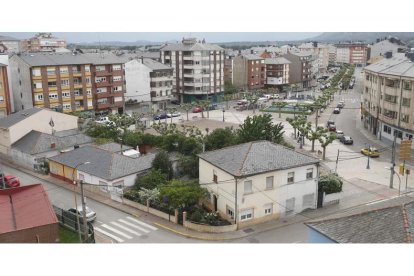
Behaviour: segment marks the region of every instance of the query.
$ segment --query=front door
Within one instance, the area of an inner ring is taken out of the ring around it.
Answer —
[[[214,203],[213,202],[214,206],[214,211],[217,211],[217,196],[215,195],[213,195],[213,199]]]

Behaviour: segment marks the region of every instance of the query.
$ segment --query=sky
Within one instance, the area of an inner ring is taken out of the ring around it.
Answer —
[[[53,32],[53,35],[57,37],[66,39],[68,43],[102,42],[109,41],[134,42],[139,40],[143,40],[153,42],[163,42],[173,40],[180,40],[184,37],[195,37],[199,39],[205,38],[207,42],[212,43],[232,42],[243,41],[280,41],[299,40],[311,38],[321,34],[316,32],[192,32],[112,32]],[[4,32],[0,34],[14,37],[19,39],[23,39],[31,37],[35,35],[35,32]]]

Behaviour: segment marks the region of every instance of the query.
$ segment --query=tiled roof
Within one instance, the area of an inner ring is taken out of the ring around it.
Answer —
[[[173,68],[161,63],[156,61],[152,59],[144,58],[144,65],[145,65],[151,69],[154,70],[173,70]]]
[[[334,241],[341,243],[412,243],[414,239],[414,202],[412,198],[408,197],[404,197],[386,202],[382,202],[369,206],[363,206],[361,211],[353,211],[353,214],[337,215],[332,218],[319,220],[305,223],[308,226]]]
[[[271,58],[265,59],[265,64],[276,64],[274,65],[283,64],[290,64],[291,62],[285,58],[281,57],[277,57],[279,58]]]
[[[121,152],[121,144],[115,143],[116,142],[111,142],[109,143],[104,144],[100,145],[95,146],[97,147],[114,153],[118,152]],[[132,147],[126,145],[122,145],[122,151],[130,149],[132,149]]]
[[[248,60],[262,60],[265,59],[257,55],[253,54],[243,54],[243,58],[244,57]]]
[[[225,50],[221,47],[217,45],[205,43],[201,43],[197,42],[198,43],[190,44],[185,44],[181,43],[171,44],[161,47],[161,51],[201,51],[210,50],[215,51],[213,50],[219,51],[223,51]]]
[[[414,77],[414,63],[408,59],[405,55],[401,53],[401,54],[398,53],[393,55],[393,57],[389,58],[385,58],[364,68],[365,71],[391,75],[409,77]]]
[[[283,146],[266,141],[255,141],[225,148],[218,150],[203,153],[198,155],[202,159],[223,170],[234,176],[246,176],[258,174],[270,171],[280,170],[319,163],[318,159],[294,151]]]
[[[71,134],[67,131],[63,131],[70,135],[64,135],[58,132],[54,135],[43,133],[36,131],[31,131],[12,145],[12,148],[32,155],[55,150],[60,150],[75,146],[76,145],[83,145],[88,143],[92,143],[93,139],[86,135],[81,133]],[[54,144],[53,149],[50,145]]]
[[[50,158],[48,159],[69,167],[74,168],[78,165],[85,162],[90,162],[90,164],[79,165],[78,170],[107,180],[112,180],[147,170],[152,167],[152,162],[155,157],[155,154],[147,154],[137,158],[132,158],[105,150],[92,146],[88,145],[81,148],[65,153]]]
[[[33,107],[33,108],[22,110],[6,117],[1,118],[0,121],[0,128],[4,128],[6,129],[20,122],[38,112],[42,110],[41,108]]]

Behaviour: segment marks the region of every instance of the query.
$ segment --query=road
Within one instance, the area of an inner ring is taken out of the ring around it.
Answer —
[[[95,235],[99,235],[115,243],[197,243],[202,241],[187,238],[159,228],[144,219],[143,217],[137,218],[89,198],[86,198],[86,204],[97,213],[97,218],[93,223],[95,231]],[[5,165],[1,165],[2,169],[5,171],[6,175],[10,174],[19,176],[22,186],[32,184],[41,183],[46,191],[52,204],[63,209],[68,209],[75,206],[75,197],[73,192],[61,187]],[[80,204],[81,198],[78,194],[77,199],[78,206]]]

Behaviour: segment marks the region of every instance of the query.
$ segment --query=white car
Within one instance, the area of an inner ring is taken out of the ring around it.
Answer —
[[[102,117],[98,118],[96,121],[95,119],[95,123],[102,125],[112,125],[115,123],[111,121],[110,121],[108,117]]]
[[[179,112],[175,112],[171,113],[168,113],[166,114],[168,118],[177,117],[181,116],[181,113]]]
[[[274,94],[273,97],[273,99],[279,99],[280,97],[280,95],[278,94]]]
[[[96,213],[87,206],[85,206],[86,216],[87,222],[93,222],[96,218]],[[83,209],[81,205],[76,208],[72,208],[67,211],[74,213],[74,214],[78,213],[79,218],[82,218],[83,216]]]
[[[267,102],[268,100],[269,99],[265,97],[261,97],[259,98],[258,98],[257,102]]]
[[[341,130],[336,130],[336,135],[337,139],[339,139],[343,137],[344,136],[344,132]]]

